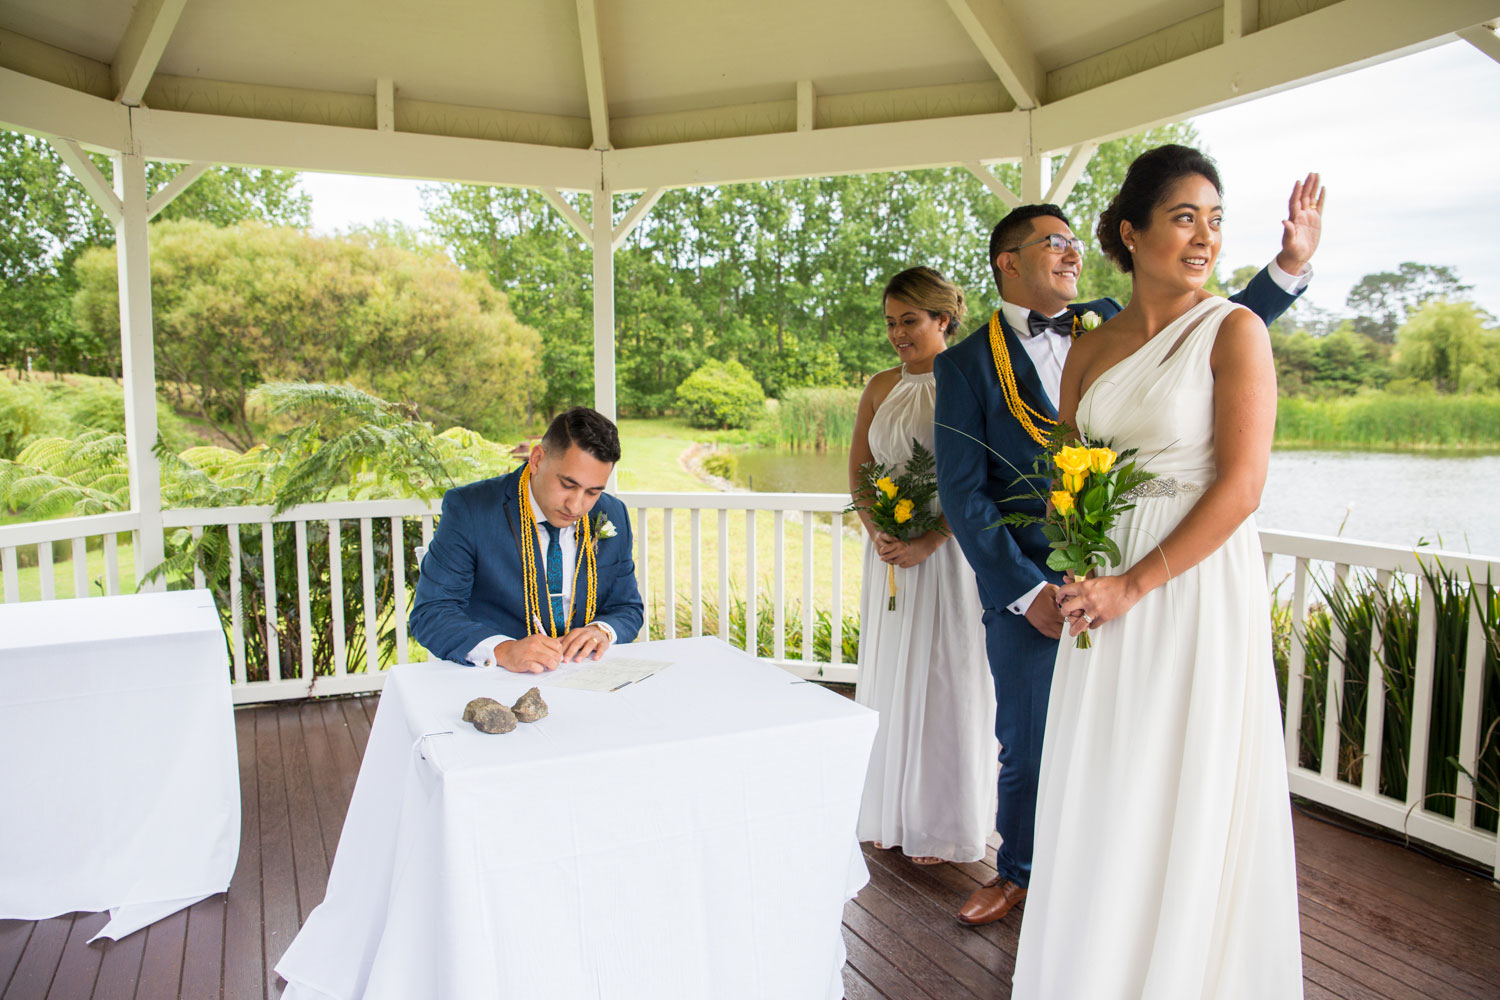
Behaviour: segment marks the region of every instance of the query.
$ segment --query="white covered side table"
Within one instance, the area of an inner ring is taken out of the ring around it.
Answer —
[[[42,919],[73,911],[111,911],[111,919],[97,936],[119,938],[228,887],[240,848],[240,799],[234,722],[224,633],[209,591],[198,590],[0,605],[0,799],[7,815],[0,841],[0,918]]]
[[[668,661],[671,667],[618,691],[606,693],[542,686],[550,716],[502,735],[484,735],[460,719],[466,702],[482,695],[510,704],[541,678],[447,663],[397,666],[385,685],[325,895],[276,969],[290,983],[284,1000],[454,998],[703,1000],[841,998],[842,907],[869,879],[853,832],[877,715],[867,709],[709,637],[627,645],[611,654]]]

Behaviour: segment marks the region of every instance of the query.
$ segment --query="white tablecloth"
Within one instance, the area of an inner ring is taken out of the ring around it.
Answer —
[[[324,898],[276,968],[289,984],[283,1000],[453,998],[703,1000],[841,998],[842,907],[869,878],[853,834],[876,714],[710,638],[631,644],[613,652],[673,662],[663,672],[611,694],[543,686],[551,715],[508,734],[484,735],[460,719],[465,703],[483,695],[511,704],[536,678],[446,663],[397,666],[384,689]]]
[[[235,734],[224,634],[207,590],[0,605],[0,797],[5,817],[0,837],[0,918],[42,919],[73,911],[110,910],[112,919],[97,935],[118,938],[229,886],[239,850],[240,803]]]

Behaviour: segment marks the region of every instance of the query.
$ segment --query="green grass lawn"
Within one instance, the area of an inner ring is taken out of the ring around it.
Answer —
[[[735,432],[698,431],[675,419],[627,419],[620,422],[622,454],[618,477],[621,492],[713,492],[710,488],[686,471],[679,458],[696,441],[736,440]],[[705,613],[704,630],[713,634],[718,628],[711,610],[719,605],[719,512],[706,510],[700,515],[702,591],[710,611]],[[650,564],[646,597],[654,634],[663,634],[666,572],[662,546],[664,513],[658,509],[650,513],[646,527],[650,544]],[[812,555],[814,608],[832,609],[832,543],[829,514],[815,515]],[[804,560],[802,514],[788,514],[785,518],[785,596],[788,606],[802,602]],[[756,591],[763,598],[773,594],[775,558],[774,512],[758,512],[755,517]],[[676,604],[691,599],[691,512],[675,510],[672,525]],[[730,511],[727,524],[731,598],[747,596],[747,518],[743,512]],[[842,614],[857,617],[861,574],[861,544],[856,532],[842,531]],[[636,512],[632,511],[634,531],[641,531]],[[787,615],[801,613],[788,608]]]
[[[54,594],[55,598],[65,598],[101,595],[105,593],[105,556],[102,548],[90,548],[87,554],[87,594],[76,593],[70,544],[66,548],[67,558],[60,558],[55,554],[53,569]],[[132,593],[136,592],[136,581],[133,546],[127,534],[118,539],[119,593]],[[38,600],[41,596],[41,569],[38,565],[23,566],[18,569],[19,595],[22,601]],[[35,558],[35,546],[28,546],[28,558]]]

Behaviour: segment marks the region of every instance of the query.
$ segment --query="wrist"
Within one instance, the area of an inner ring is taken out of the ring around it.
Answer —
[[[1289,275],[1296,276],[1301,274],[1309,263],[1308,259],[1295,256],[1287,250],[1282,250],[1275,259],[1276,265]]]

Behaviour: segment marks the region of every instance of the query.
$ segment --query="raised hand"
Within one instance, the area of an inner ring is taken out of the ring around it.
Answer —
[[[1295,183],[1289,201],[1288,218],[1283,220],[1282,249],[1276,259],[1278,266],[1291,275],[1299,274],[1311,259],[1320,242],[1322,217],[1326,191],[1321,184],[1319,174],[1315,172]]]

